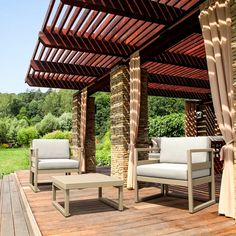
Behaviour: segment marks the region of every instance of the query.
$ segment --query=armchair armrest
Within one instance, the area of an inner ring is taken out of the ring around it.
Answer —
[[[29,159],[30,163],[30,166],[32,166],[33,162],[36,169],[38,168],[38,149],[36,149],[30,148],[30,159],[29,157],[30,161]]]
[[[215,151],[211,148],[208,148],[204,149],[191,149],[187,151],[187,158],[188,172],[190,172],[198,170],[206,169],[210,169],[214,170],[214,164],[213,151]],[[202,153],[205,152],[209,153],[209,160],[207,161],[195,163],[192,162],[192,154],[195,153]],[[192,175],[191,173],[190,175]]]
[[[138,165],[151,164],[157,163],[160,161],[158,160],[146,160],[138,161],[138,152],[156,151],[160,151],[160,149],[158,148],[135,148],[134,157],[134,164],[136,169]]]

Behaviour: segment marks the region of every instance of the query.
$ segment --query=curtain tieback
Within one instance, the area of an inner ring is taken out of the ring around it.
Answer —
[[[130,143],[128,147],[129,151],[134,149],[135,148],[135,144],[131,143],[131,145]]]
[[[231,140],[224,145],[222,147],[220,153],[220,159],[221,161],[224,160],[225,153],[227,149],[231,148],[231,145],[234,144],[235,140],[233,139]]]

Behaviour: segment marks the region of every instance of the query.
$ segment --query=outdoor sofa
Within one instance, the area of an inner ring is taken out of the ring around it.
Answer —
[[[186,186],[188,189],[188,194],[189,212],[193,213],[211,205],[215,203],[215,189],[214,170],[213,149],[210,148],[211,143],[209,137],[178,137],[176,138],[161,138],[160,161],[153,160],[139,161],[137,160],[139,149],[136,149],[135,158],[136,177],[135,184],[135,198],[136,202],[153,198],[163,196],[168,194],[168,185],[173,185]],[[161,193],[141,199],[139,199],[139,181],[144,182],[153,182],[161,184]],[[194,208],[193,187],[204,183],[208,183],[209,196],[209,200],[195,207]]]
[[[70,149],[69,140],[63,139],[34,139],[32,142],[32,146],[30,150],[30,185],[34,192],[39,191],[38,186],[38,174],[45,173],[69,173],[74,172],[81,173],[80,166],[80,161],[78,157],[77,160],[70,158]]]

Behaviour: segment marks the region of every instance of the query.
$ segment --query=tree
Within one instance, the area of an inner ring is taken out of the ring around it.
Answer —
[[[60,129],[63,131],[67,131],[65,130],[70,131],[72,128],[72,113],[64,113],[58,118],[59,128]]]
[[[110,95],[106,93],[97,93],[95,97],[96,107],[96,113],[95,117],[96,127],[96,135],[97,135],[101,138],[103,137],[110,127]]]
[[[149,117],[151,117],[153,118],[157,116],[161,116],[168,115],[174,113],[179,113],[184,112],[184,100],[182,99],[171,98],[161,97],[155,97],[151,96],[149,97],[148,98],[148,107]]]
[[[4,120],[0,120],[0,143],[6,143],[7,141],[7,125],[5,121]]]
[[[59,125],[58,120],[55,116],[50,113],[49,114],[45,116],[39,124],[37,124],[37,127],[40,135],[44,135],[44,134],[52,132],[58,129]]]

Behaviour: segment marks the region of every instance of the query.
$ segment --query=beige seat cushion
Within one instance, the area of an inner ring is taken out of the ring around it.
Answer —
[[[79,167],[79,161],[70,159],[39,159],[38,168],[38,169],[43,170],[63,169],[78,169]]]
[[[141,165],[137,167],[137,175],[140,176],[152,177],[161,178],[171,179],[182,180],[187,180],[187,164],[181,164],[163,163],[156,163],[158,164],[153,164]],[[207,176],[211,175],[210,174],[210,170],[208,169],[203,169],[205,170],[201,170],[193,171],[193,175],[192,173],[194,179],[197,178]]]

